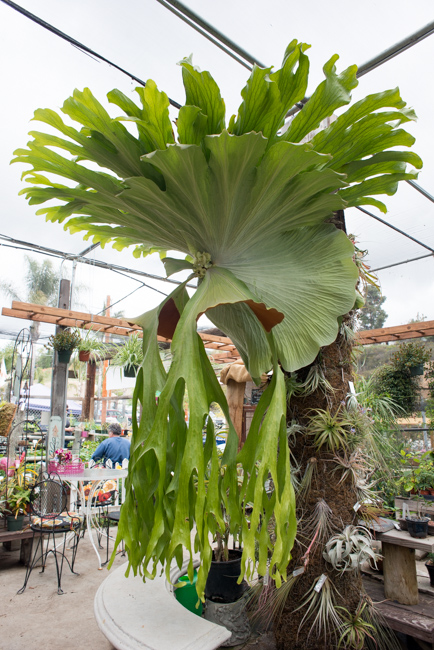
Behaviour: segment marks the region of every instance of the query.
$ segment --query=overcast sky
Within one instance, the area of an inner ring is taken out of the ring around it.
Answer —
[[[9,165],[14,149],[27,144],[29,130],[41,128],[30,120],[35,109],[41,107],[59,109],[74,89],[89,87],[102,103],[107,92],[116,87],[133,97],[136,83],[110,66],[96,61],[0,2],[0,46],[1,58],[0,147],[1,185],[0,234],[77,254],[89,245],[80,235],[69,235],[60,224],[47,223],[18,193],[24,184],[20,180],[22,165]],[[363,63],[434,19],[433,0],[382,2],[367,0],[363,3],[345,0],[291,2],[280,0],[189,0],[186,4],[263,63],[279,66],[286,46],[294,38],[310,43],[311,74],[309,94],[322,79],[322,66],[332,54],[339,53],[338,69]],[[240,92],[249,74],[247,70],[182,22],[154,0],[71,0],[67,3],[51,0],[21,0],[22,6],[144,80],[151,78],[172,98],[183,104],[184,97],[179,60],[193,52],[194,64],[211,72],[222,90],[229,117],[240,104]],[[434,195],[434,128],[433,111],[434,37],[429,37],[403,54],[363,77],[353,96],[356,101],[367,94],[399,86],[403,97],[419,116],[418,123],[405,127],[417,137],[415,148],[425,163],[417,182]],[[434,320],[433,257],[379,272],[389,325],[405,323],[419,312]],[[357,236],[361,247],[369,249],[369,263],[375,268],[423,255],[430,252],[352,208],[346,212],[348,230]],[[385,197],[389,210],[386,216],[375,213],[434,248],[434,205],[404,182],[395,197]],[[77,281],[88,288],[81,293],[81,310],[100,312],[107,294],[114,303],[140,285],[136,280],[88,266],[78,265]],[[164,276],[162,264],[156,256],[137,261],[128,250],[121,253],[108,248],[91,253],[89,257]],[[0,245],[0,279],[14,282],[23,295],[24,253]],[[116,306],[128,316],[135,316],[155,306],[162,296],[151,289],[142,288]],[[0,316],[0,332],[17,332],[25,322]],[[171,287],[162,281],[146,281],[167,294]],[[0,305],[10,305],[10,300],[0,294]],[[43,335],[50,334],[51,327],[42,326]],[[43,256],[31,252],[34,259],[43,260]],[[70,274],[71,261],[63,265]]]

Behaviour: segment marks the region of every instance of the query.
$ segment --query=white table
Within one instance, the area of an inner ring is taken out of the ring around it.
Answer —
[[[126,469],[93,468],[87,469],[80,473],[68,474],[60,474],[61,480],[68,484],[80,493],[81,507],[86,519],[88,535],[97,556],[100,570],[102,569],[99,551],[94,539],[93,530],[96,526],[92,510],[92,503],[95,495],[100,488],[101,484],[109,480],[116,480],[127,477],[128,472]],[[84,483],[91,483],[91,488],[86,498],[84,491]]]

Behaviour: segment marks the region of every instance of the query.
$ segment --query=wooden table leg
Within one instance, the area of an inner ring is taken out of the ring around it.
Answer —
[[[384,584],[385,597],[403,604],[413,605],[418,604],[419,600],[416,569],[415,554],[415,550],[410,548],[384,542],[382,544]]]

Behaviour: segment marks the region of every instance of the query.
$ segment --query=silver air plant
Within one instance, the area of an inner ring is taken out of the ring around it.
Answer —
[[[341,573],[359,570],[362,563],[367,560],[372,560],[375,566],[377,560],[380,556],[372,549],[372,536],[366,528],[359,526],[350,525],[345,528],[343,532],[334,536],[326,543],[323,555],[324,559],[337,571]]]
[[[324,573],[314,582],[307,593],[305,598],[302,603],[295,611],[308,607],[302,619],[299,627],[299,631],[308,621],[312,620],[309,635],[316,633],[317,637],[323,636],[327,638],[330,632],[334,632],[341,627],[341,619],[337,611],[336,602],[336,589],[328,576]]]

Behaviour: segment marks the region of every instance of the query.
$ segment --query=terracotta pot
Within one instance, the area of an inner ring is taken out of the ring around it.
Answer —
[[[90,358],[90,351],[79,351],[79,360],[82,362],[88,362]]]

